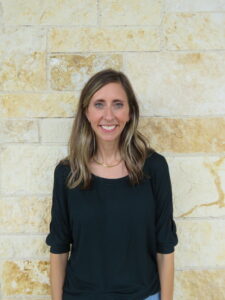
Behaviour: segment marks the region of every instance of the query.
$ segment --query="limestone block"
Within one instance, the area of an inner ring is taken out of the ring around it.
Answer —
[[[130,79],[138,98],[141,110],[141,115],[145,116],[150,115],[156,116],[169,115],[182,115],[186,116],[216,114],[220,115],[225,113],[225,72],[224,74],[225,65],[224,54],[219,52],[209,53],[202,53],[198,52],[192,53],[183,53],[172,52],[168,53],[156,53],[126,54],[126,60],[125,71]]]
[[[10,91],[8,90],[17,91],[21,90],[26,91],[33,91],[42,90],[46,88],[47,84],[46,80],[45,59],[45,53],[35,52],[31,54],[25,54],[17,53],[13,55],[7,54],[9,55],[5,56],[3,61],[1,61],[2,66],[2,70],[0,72],[0,89],[4,91]]]
[[[177,157],[169,157],[168,160],[170,167],[171,179],[173,187],[174,209],[174,213],[176,217],[225,217],[225,156],[219,157],[221,156],[204,156],[188,157],[179,156]]]
[[[175,295],[174,300],[187,300],[194,299],[198,300],[202,299],[207,300],[220,300],[225,299],[225,291],[224,287],[225,279],[225,269],[219,269],[217,270],[194,270],[176,271],[175,284]]]
[[[225,263],[225,243],[224,236],[225,220],[218,219],[216,220],[202,220],[197,220],[186,221],[180,220],[176,220],[179,243],[176,248],[176,268],[180,269],[190,267],[202,267],[206,269],[216,267],[223,267]]]
[[[43,28],[32,27],[28,26],[22,27],[0,27],[0,39],[1,37],[0,49],[4,54],[9,53],[15,54],[16,53],[30,54],[34,52],[44,52],[46,44],[46,30]]]
[[[31,297],[33,296],[29,296],[29,300],[50,300],[52,299],[50,295],[48,296],[39,297],[41,296],[35,297],[36,296]],[[10,297],[2,297],[1,300],[9,300],[12,298]],[[28,298],[26,297],[24,297],[22,298],[19,299],[25,300]]]
[[[17,28],[11,27],[6,29],[4,28],[0,30],[0,36],[1,42],[0,51],[2,54],[0,61],[1,65],[0,78],[0,89],[5,91],[10,90],[40,90],[46,88],[46,82],[45,49],[45,30],[43,29],[27,27],[23,27]]]
[[[150,28],[146,27],[144,28],[130,27],[128,28],[120,26],[122,27],[118,27],[93,28],[84,27],[78,28],[54,28],[50,29],[49,36],[49,50],[53,52],[86,51],[148,51],[160,50],[159,29],[157,28]]]
[[[43,119],[40,123],[40,130],[42,144],[46,142],[49,143],[66,143],[67,145],[71,132],[72,128],[72,124],[74,120],[74,118],[69,118],[71,119]]]
[[[34,196],[6,197],[2,196],[0,200],[0,233],[44,233],[48,232],[51,212],[52,195],[52,191],[49,191],[49,196]],[[50,180],[53,180],[53,174],[50,174]]]
[[[198,11],[200,12],[205,11],[203,12],[210,11],[224,11],[225,9],[225,2],[222,0],[197,0],[193,1],[187,0],[166,0],[166,9],[167,11],[180,12],[192,11],[193,12]]]
[[[1,147],[1,172],[0,176],[1,188],[1,193],[6,195],[21,194],[50,193],[52,189],[53,172],[55,167],[59,160],[67,155],[67,150],[65,146],[53,146],[31,145],[20,145],[16,146],[12,145]]]
[[[83,88],[83,86],[94,73],[106,68],[112,68],[118,70],[122,69],[122,56],[117,54],[108,55],[102,54],[94,54],[92,55],[52,55],[49,60],[51,81],[51,85],[52,89],[57,90],[72,90],[77,89],[79,90]]]
[[[0,95],[0,117],[7,118],[20,118],[27,117],[31,118],[48,117],[70,117],[74,116],[75,110],[78,100],[78,94],[74,92],[66,92],[60,93],[54,92],[52,93],[40,93],[36,94],[32,93],[16,94],[4,94]]]
[[[41,0],[2,0],[3,22],[8,25],[34,25],[38,24],[43,25],[96,25],[97,21],[97,2],[90,0],[83,1],[75,0],[72,1],[68,0],[47,0],[49,1]]]
[[[30,236],[32,235],[27,236],[15,235],[6,236],[2,235],[4,236],[0,236],[1,247],[0,248],[0,255],[2,259],[17,259],[26,258],[30,257],[35,258],[45,257],[47,260],[49,257],[49,249],[47,245],[45,243],[45,236]]]
[[[2,291],[5,296],[16,295],[50,295],[49,274],[49,265],[47,261],[32,261],[26,260],[24,261],[6,261],[3,266],[2,275]]]
[[[161,21],[161,13],[163,4],[161,0],[146,0],[142,1],[134,0],[130,1],[128,0],[120,1],[118,0],[114,1],[104,0],[100,0],[99,4],[101,13],[101,24],[104,25],[117,25],[115,26],[122,25],[159,25]]]
[[[168,13],[165,17],[163,23],[164,29],[165,45],[166,49],[171,50],[210,50],[225,49],[225,17],[224,13]]]
[[[206,153],[213,152],[225,152],[225,142],[224,144],[225,136],[225,118],[187,118],[183,119],[173,118],[149,118],[141,118],[139,126],[140,131],[146,136],[153,148],[155,148],[159,151],[183,153],[202,152]]]
[[[36,121],[26,120],[0,120],[0,142],[38,142],[38,128],[37,123]]]

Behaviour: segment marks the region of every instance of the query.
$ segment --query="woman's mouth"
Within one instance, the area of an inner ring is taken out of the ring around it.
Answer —
[[[104,125],[100,125],[101,129],[105,132],[112,132],[116,129],[117,125],[106,126]]]

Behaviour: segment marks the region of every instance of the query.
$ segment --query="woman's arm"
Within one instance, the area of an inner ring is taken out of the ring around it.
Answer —
[[[69,252],[65,253],[58,254],[50,253],[50,278],[51,290],[52,300],[62,300],[62,291],[65,275],[65,271],[68,259]]]
[[[174,252],[167,254],[165,254],[157,253],[157,262],[160,280],[161,290],[161,300],[173,300],[174,277]]]

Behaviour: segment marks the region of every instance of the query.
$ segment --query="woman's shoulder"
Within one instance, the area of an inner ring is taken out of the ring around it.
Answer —
[[[56,164],[54,172],[56,176],[63,177],[65,178],[69,173],[70,171],[70,164],[68,159],[63,159],[61,160]]]
[[[146,160],[146,164],[150,171],[155,172],[159,172],[165,170],[165,168],[168,168],[168,164],[166,159],[165,156],[158,152],[154,150],[150,149],[149,148],[148,153]]]

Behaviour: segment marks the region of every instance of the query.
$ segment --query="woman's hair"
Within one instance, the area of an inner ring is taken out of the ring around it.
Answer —
[[[86,83],[81,92],[76,115],[73,124],[68,146],[68,156],[59,162],[70,166],[70,172],[67,178],[67,188],[74,188],[82,183],[81,189],[86,189],[90,188],[92,175],[88,167],[91,158],[96,154],[98,145],[95,134],[85,114],[85,112],[93,95],[101,88],[105,85],[113,82],[121,84],[125,91],[128,99],[130,119],[126,124],[120,136],[119,143],[118,145],[121,157],[124,161],[129,174],[129,178],[132,185],[137,184],[144,176],[142,169],[146,158],[151,151],[155,151],[154,149],[147,146],[144,136],[137,130],[139,118],[139,108],[135,94],[131,85],[126,75],[121,72],[110,69],[105,69],[93,75]]]

